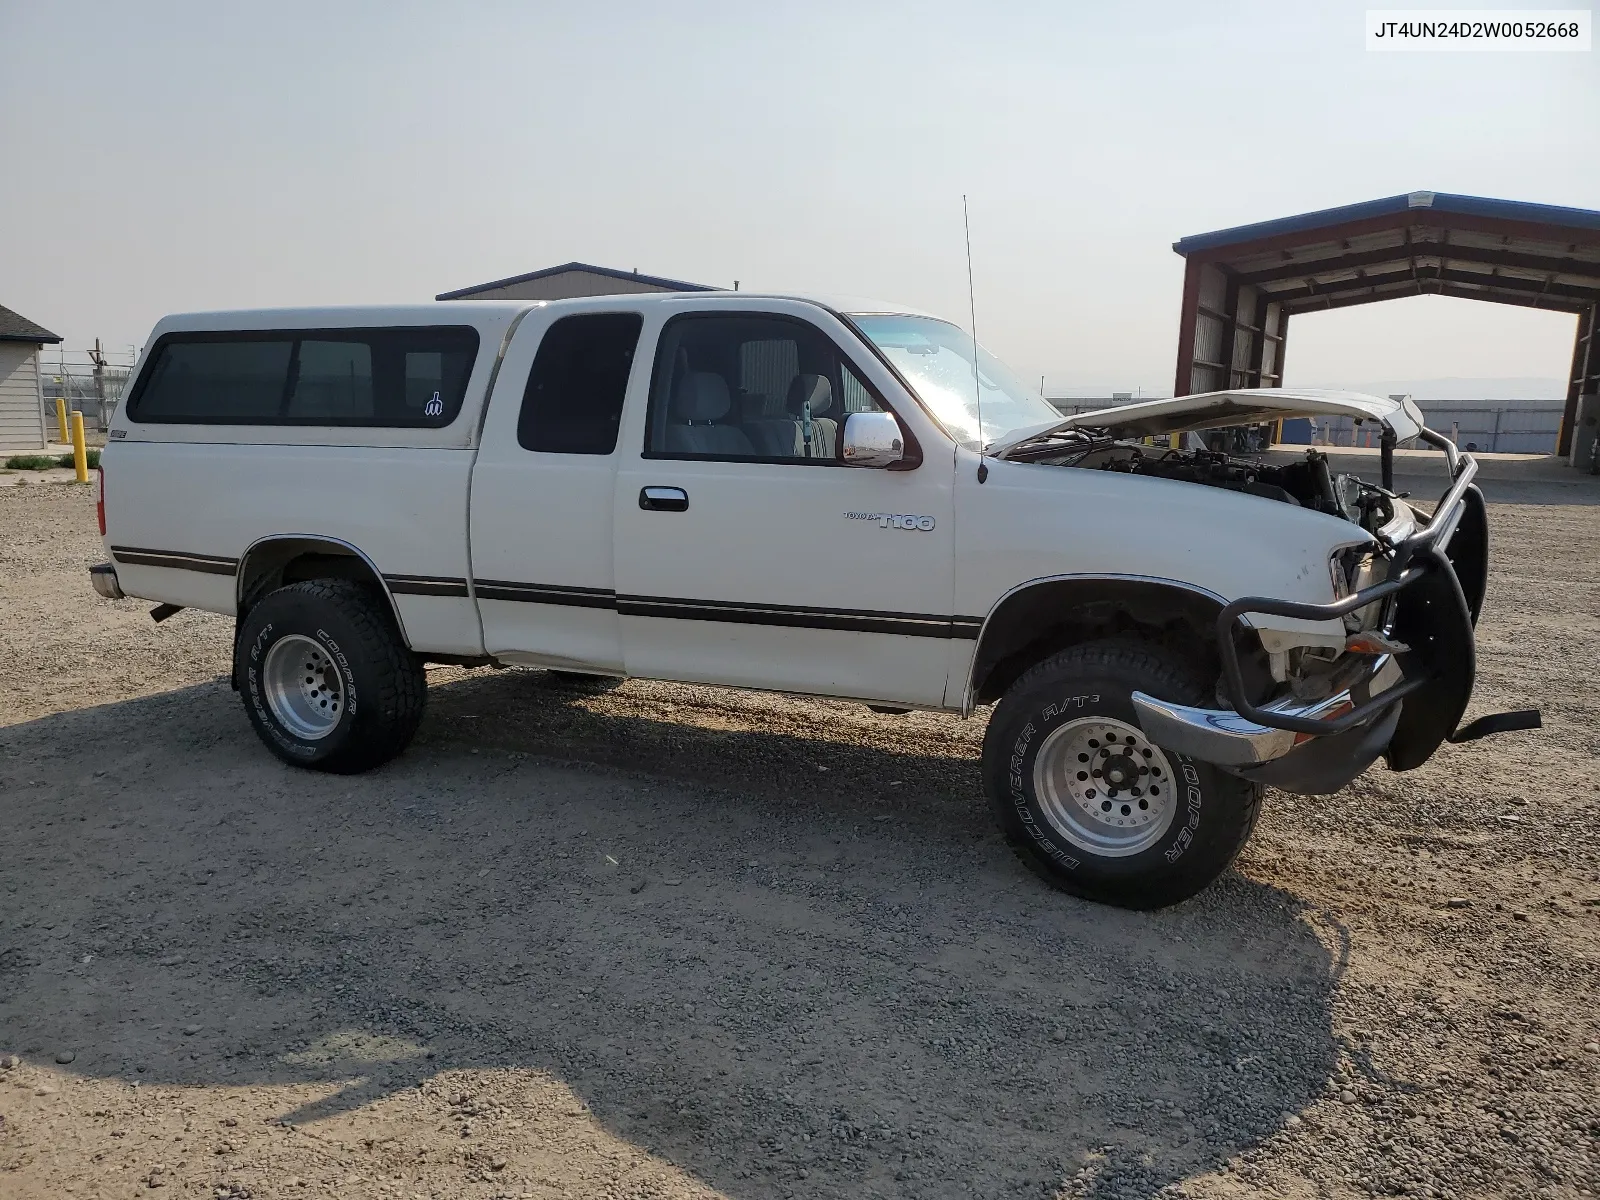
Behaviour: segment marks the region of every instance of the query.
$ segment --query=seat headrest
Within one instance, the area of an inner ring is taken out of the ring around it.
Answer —
[[[681,377],[675,387],[671,407],[672,415],[684,421],[716,421],[726,416],[730,407],[730,393],[725,379],[715,372],[691,371]]]
[[[803,412],[805,403],[810,402],[810,417],[819,417],[825,414],[832,405],[831,383],[826,376],[815,374],[799,374],[792,381],[788,389],[787,406],[791,414],[798,416]]]

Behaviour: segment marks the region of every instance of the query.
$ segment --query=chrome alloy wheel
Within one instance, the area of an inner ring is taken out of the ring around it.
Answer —
[[[336,726],[344,709],[343,682],[336,666],[318,642],[304,635],[290,634],[277,641],[268,652],[262,671],[263,694],[273,715],[284,728],[302,740],[315,741],[327,736]]]
[[[1138,854],[1160,841],[1170,828],[1177,810],[1178,784],[1164,751],[1150,743],[1139,728],[1116,719],[1084,716],[1055,728],[1040,746],[1033,768],[1034,795],[1051,827],[1078,848],[1102,857],[1124,857]]]

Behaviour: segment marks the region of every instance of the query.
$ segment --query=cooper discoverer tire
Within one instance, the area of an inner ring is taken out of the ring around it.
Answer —
[[[1225,871],[1253,831],[1264,790],[1261,786],[1147,741],[1138,725],[1130,694],[1135,691],[1190,705],[1206,705],[1209,691],[1193,669],[1162,649],[1139,641],[1109,640],[1077,645],[1036,665],[1019,678],[996,706],[985,737],[982,766],[986,792],[1006,840],[1025,865],[1057,888],[1088,899],[1132,909],[1156,909],[1194,896]]]
[[[426,680],[421,660],[404,645],[390,613],[374,590],[348,580],[311,580],[274,590],[251,608],[240,627],[236,651],[236,675],[248,717],[264,744],[281,759],[294,765],[341,774],[361,773],[403,752],[420,723],[426,699]]]

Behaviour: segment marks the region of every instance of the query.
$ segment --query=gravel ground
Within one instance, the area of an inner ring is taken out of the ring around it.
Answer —
[[[98,601],[83,572],[101,554],[87,489],[53,483],[0,493],[0,1171],[0,1196],[424,1197],[1151,1196],[1578,1196],[1600,1193],[1600,729],[1600,488],[1550,481],[1491,490],[1497,562],[1483,630],[1476,712],[1540,704],[1547,728],[1451,749],[1404,777],[1377,768],[1331,799],[1274,796],[1237,870],[1196,900],[1154,915],[1097,908],[1048,891],[1011,859],[983,811],[977,766],[982,720],[876,715],[850,705],[641,682],[595,694],[530,671],[431,670],[430,712],[411,752],[369,776],[333,779],[283,767],[258,744],[226,679],[226,621],[188,611],[156,627],[139,601]]]

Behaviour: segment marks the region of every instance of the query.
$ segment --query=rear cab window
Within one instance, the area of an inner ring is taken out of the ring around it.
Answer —
[[[638,312],[577,314],[556,320],[542,337],[525,389],[517,427],[518,443],[523,449],[536,452],[593,455],[609,455],[615,450],[628,380],[643,321]]]
[[[478,331],[468,326],[401,327],[171,333],[160,338],[125,407],[133,422],[186,424],[441,428],[450,424],[460,412],[479,345]]]

